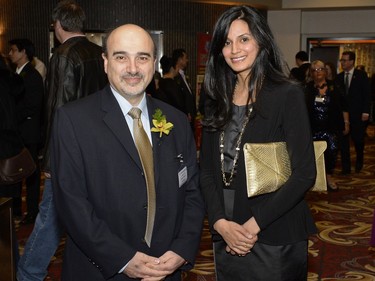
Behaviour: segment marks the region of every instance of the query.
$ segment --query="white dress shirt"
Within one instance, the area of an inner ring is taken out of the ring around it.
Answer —
[[[132,136],[134,141],[133,126],[133,119],[128,113],[134,106],[132,105],[120,94],[111,86],[111,90],[119,104],[123,114],[127,123]],[[141,120],[145,131],[150,141],[150,142],[152,146],[152,141],[150,123],[147,106],[146,97],[145,92],[141,101],[136,107],[137,107],[142,111],[141,116]]]

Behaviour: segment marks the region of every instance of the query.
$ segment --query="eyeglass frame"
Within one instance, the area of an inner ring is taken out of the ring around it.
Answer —
[[[310,71],[313,72],[322,72],[327,70],[328,69],[324,67],[321,67],[317,68],[311,68]]]

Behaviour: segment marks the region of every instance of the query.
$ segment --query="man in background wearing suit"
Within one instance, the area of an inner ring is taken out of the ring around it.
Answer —
[[[22,38],[18,38],[9,41],[10,46],[9,57],[12,62],[16,65],[16,72],[23,78],[25,89],[25,93],[16,99],[16,106],[18,126],[22,140],[25,146],[29,151],[37,165],[36,171],[26,179],[26,191],[27,213],[20,223],[24,224],[34,223],[36,217],[38,213],[38,209],[40,192],[40,170],[38,162],[38,151],[41,141],[41,120],[44,89],[43,80],[41,76],[32,64],[35,51],[34,44],[28,39]],[[22,215],[21,208],[21,196],[14,201],[18,206],[14,211],[17,216]],[[18,189],[22,189],[22,184],[20,184]]]
[[[340,61],[343,70],[337,77],[337,84],[341,87],[344,94],[345,101],[348,105],[350,128],[350,133],[342,137],[341,146],[342,174],[349,174],[351,171],[350,146],[350,136],[354,144],[356,153],[355,172],[359,172],[363,169],[364,154],[365,138],[366,126],[369,119],[370,107],[370,86],[368,78],[365,72],[354,67],[356,57],[354,52],[350,51],[343,51]]]
[[[185,73],[189,60],[187,54],[185,50],[180,48],[173,50],[172,57],[172,61],[174,67],[178,73],[174,79],[178,85],[181,91],[184,96],[185,104],[185,108],[184,112],[186,112],[189,119],[192,130],[194,131],[195,118],[197,114],[196,104],[196,100],[195,95],[188,81],[187,75]]]
[[[110,84],[102,90],[85,98],[68,104],[58,109],[53,127],[51,147],[51,162],[55,200],[59,217],[66,229],[68,236],[62,270],[62,281],[101,280],[131,280],[135,278],[145,280],[181,280],[181,270],[192,269],[199,245],[204,214],[204,207],[198,183],[198,171],[194,138],[187,119],[182,112],[167,104],[145,94],[145,89],[153,78],[156,53],[155,46],[150,35],[140,26],[128,24],[115,29],[106,36],[103,55],[105,68]],[[144,156],[143,149],[151,151]]]

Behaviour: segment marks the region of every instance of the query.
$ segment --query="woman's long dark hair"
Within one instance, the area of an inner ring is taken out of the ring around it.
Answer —
[[[208,96],[205,113],[204,126],[212,130],[222,129],[227,124],[231,117],[232,111],[232,97],[236,81],[236,74],[227,64],[222,53],[222,50],[227,39],[228,33],[232,22],[238,19],[245,21],[248,25],[251,33],[258,44],[259,50],[256,58],[252,66],[249,82],[249,88],[248,103],[252,100],[257,97],[262,86],[263,80],[268,81],[273,81],[277,83],[287,80],[287,76],[284,71],[285,64],[278,47],[275,42],[274,38],[265,18],[254,8],[243,6],[237,6],[231,8],[222,14],[215,26],[209,52],[204,83],[204,89]]]

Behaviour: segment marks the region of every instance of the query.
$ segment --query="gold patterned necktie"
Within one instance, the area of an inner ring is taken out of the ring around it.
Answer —
[[[152,147],[148,137],[143,127],[141,119],[141,109],[134,107],[128,113],[133,119],[133,127],[134,139],[146,178],[147,194],[148,200],[147,217],[147,221],[145,235],[145,241],[150,248],[151,242],[153,229],[155,217],[156,203],[156,199],[154,179],[153,154]]]
[[[345,82],[344,80],[345,88],[345,93],[347,96],[349,89],[349,72],[346,72],[345,75]]]

